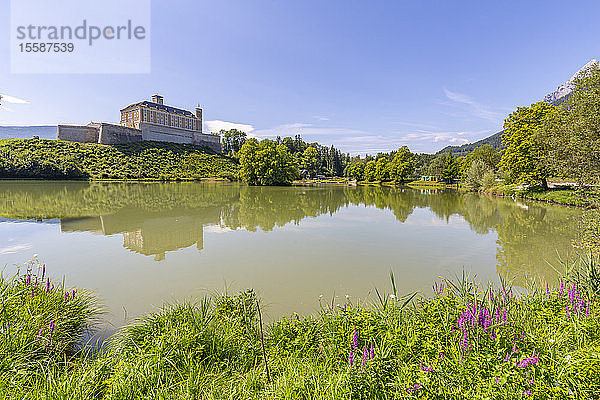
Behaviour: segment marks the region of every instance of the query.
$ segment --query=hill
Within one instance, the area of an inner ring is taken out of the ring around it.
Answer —
[[[191,145],[157,142],[144,142],[115,145],[86,144],[54,140],[34,139],[2,139],[0,143],[0,178],[55,179],[72,179],[91,180],[106,179],[129,180],[193,180],[205,178],[236,175],[238,164],[229,158],[213,152],[209,149]]]
[[[57,133],[57,126],[49,126],[46,125],[42,126],[0,126],[0,139],[30,139],[37,135],[41,139],[56,139]]]
[[[502,149],[502,138],[503,130],[493,135],[473,143],[469,143],[459,146],[448,146],[440,150],[435,154],[440,154],[452,152],[453,155],[457,157],[464,156],[468,154],[477,148],[486,145],[490,145],[496,149]]]
[[[575,73],[569,80],[557,87],[557,89],[545,96],[542,101],[558,106],[566,100],[574,90],[575,86],[574,82],[577,77],[585,73],[591,68],[599,64],[596,59],[592,59]],[[451,152],[456,156],[463,156],[484,145],[491,145],[496,149],[502,149],[502,136],[503,130],[493,135],[473,143],[469,143],[459,146],[448,146],[435,153],[439,154]]]

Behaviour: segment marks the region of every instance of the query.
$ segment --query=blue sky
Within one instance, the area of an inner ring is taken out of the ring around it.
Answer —
[[[166,104],[192,109],[198,102],[204,108],[205,130],[239,127],[258,137],[302,135],[304,139],[338,147],[353,154],[388,151],[407,144],[413,151],[434,152],[447,145],[474,141],[498,132],[506,115],[517,106],[531,104],[556,88],[592,58],[600,58],[598,33],[600,2],[596,1],[370,1],[226,1],[152,1],[152,61],[150,74],[40,75],[10,74],[8,31],[0,39],[0,93],[28,101],[22,104],[7,104],[9,110],[0,110],[0,125],[33,125],[98,121],[119,122],[119,108],[158,93],[164,95]],[[0,25],[9,26],[9,0],[0,0]]]

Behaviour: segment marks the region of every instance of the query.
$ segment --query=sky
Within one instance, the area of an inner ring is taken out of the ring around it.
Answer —
[[[151,1],[151,63],[150,74],[12,74],[10,70],[8,29],[0,37],[0,94],[20,99],[0,110],[0,125],[84,124],[93,121],[118,123],[120,108],[159,93],[165,97],[165,104],[192,110],[198,103],[203,107],[206,131],[238,128],[257,138],[300,135],[306,140],[334,146],[352,154],[385,152],[407,145],[412,151],[433,153],[448,145],[456,145],[479,140],[499,131],[505,118],[514,108],[538,101],[570,77],[589,60],[600,57],[598,34],[600,1],[404,1],[304,0],[300,1],[252,0],[228,1],[181,0]],[[10,0],[0,0],[0,26],[10,26]]]

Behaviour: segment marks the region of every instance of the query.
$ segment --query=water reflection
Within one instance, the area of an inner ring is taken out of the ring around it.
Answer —
[[[59,218],[61,232],[90,232],[100,235],[123,235],[123,247],[140,254],[152,256],[158,261],[164,260],[170,252],[193,246],[200,252],[204,249],[204,228],[210,226],[235,230],[268,231],[291,224],[298,224],[306,218],[335,214],[342,208],[353,206],[368,206],[391,211],[398,222],[403,223],[418,209],[426,209],[442,223],[452,226],[452,217],[464,218],[472,231],[480,235],[497,234],[496,268],[499,275],[522,282],[531,277],[540,277],[547,280],[554,279],[554,272],[548,264],[558,262],[559,257],[567,258],[572,251],[571,242],[575,234],[579,211],[567,208],[449,191],[414,190],[408,188],[327,186],[323,187],[251,187],[233,184],[168,183],[97,183],[75,182],[0,182],[0,216],[12,220],[27,220],[44,221]],[[434,249],[441,243],[431,242],[430,247]],[[464,243],[465,249],[474,243]]]

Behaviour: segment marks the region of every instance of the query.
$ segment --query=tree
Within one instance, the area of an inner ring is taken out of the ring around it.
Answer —
[[[386,157],[381,157],[376,161],[375,172],[375,180],[378,181],[389,181],[390,179],[390,175],[389,162]]]
[[[546,147],[547,151],[543,160],[546,169],[553,168],[563,177],[575,179],[580,186],[597,183],[600,176],[600,68],[597,64],[576,78],[574,90],[568,99],[557,112],[549,113],[538,133],[538,145]]]
[[[315,147],[311,146],[305,149],[302,156],[301,164],[301,168],[306,169],[311,177],[317,175],[319,171],[320,161],[318,152]]]
[[[459,176],[460,166],[456,159],[452,153],[447,153],[444,162],[442,172],[442,176],[443,180],[447,182],[451,182],[451,181]]]
[[[361,181],[365,179],[365,163],[358,159],[359,160],[354,160],[346,169],[345,174],[347,177],[351,177],[357,180],[357,181]]]
[[[444,167],[445,167],[446,155],[448,153],[444,153],[439,155],[433,159],[433,161],[429,164],[428,171],[429,175],[433,176],[437,178],[442,179]]]
[[[371,160],[367,162],[367,163],[364,170],[364,177],[366,181],[371,182],[375,181],[376,179],[376,173],[375,175],[376,169],[376,164],[377,164],[375,160]]]
[[[246,141],[247,136],[245,132],[240,131],[236,129],[232,129],[230,130],[220,130],[219,133],[222,139],[223,151],[226,154],[234,154],[238,152]]]
[[[465,156],[463,161],[461,164],[461,175],[465,175],[469,169],[473,162],[479,160],[483,162],[492,170],[496,170],[500,159],[500,152],[496,150],[490,145],[484,145],[477,148],[470,153]]]
[[[414,172],[413,155],[410,151],[407,146],[402,146],[396,153],[390,164],[389,168],[390,174],[390,178],[395,181],[403,181],[408,179]]]
[[[299,178],[299,172],[294,158],[283,144],[278,144],[274,141],[266,139],[260,142],[251,137],[242,147],[240,151],[240,172],[242,179],[250,185],[288,185],[295,179]]]
[[[481,159],[477,159],[473,161],[465,174],[465,184],[469,190],[477,191],[484,186],[484,176],[489,172],[494,172],[487,163]]]
[[[519,107],[504,121],[504,128],[503,143],[506,147],[499,163],[500,167],[508,172],[509,181],[520,183],[533,184],[541,183],[542,187],[547,188],[547,178],[550,172],[544,159],[548,154],[547,146],[541,141],[536,138],[537,133],[546,119],[557,112],[557,107],[543,102],[533,103],[530,107]]]

